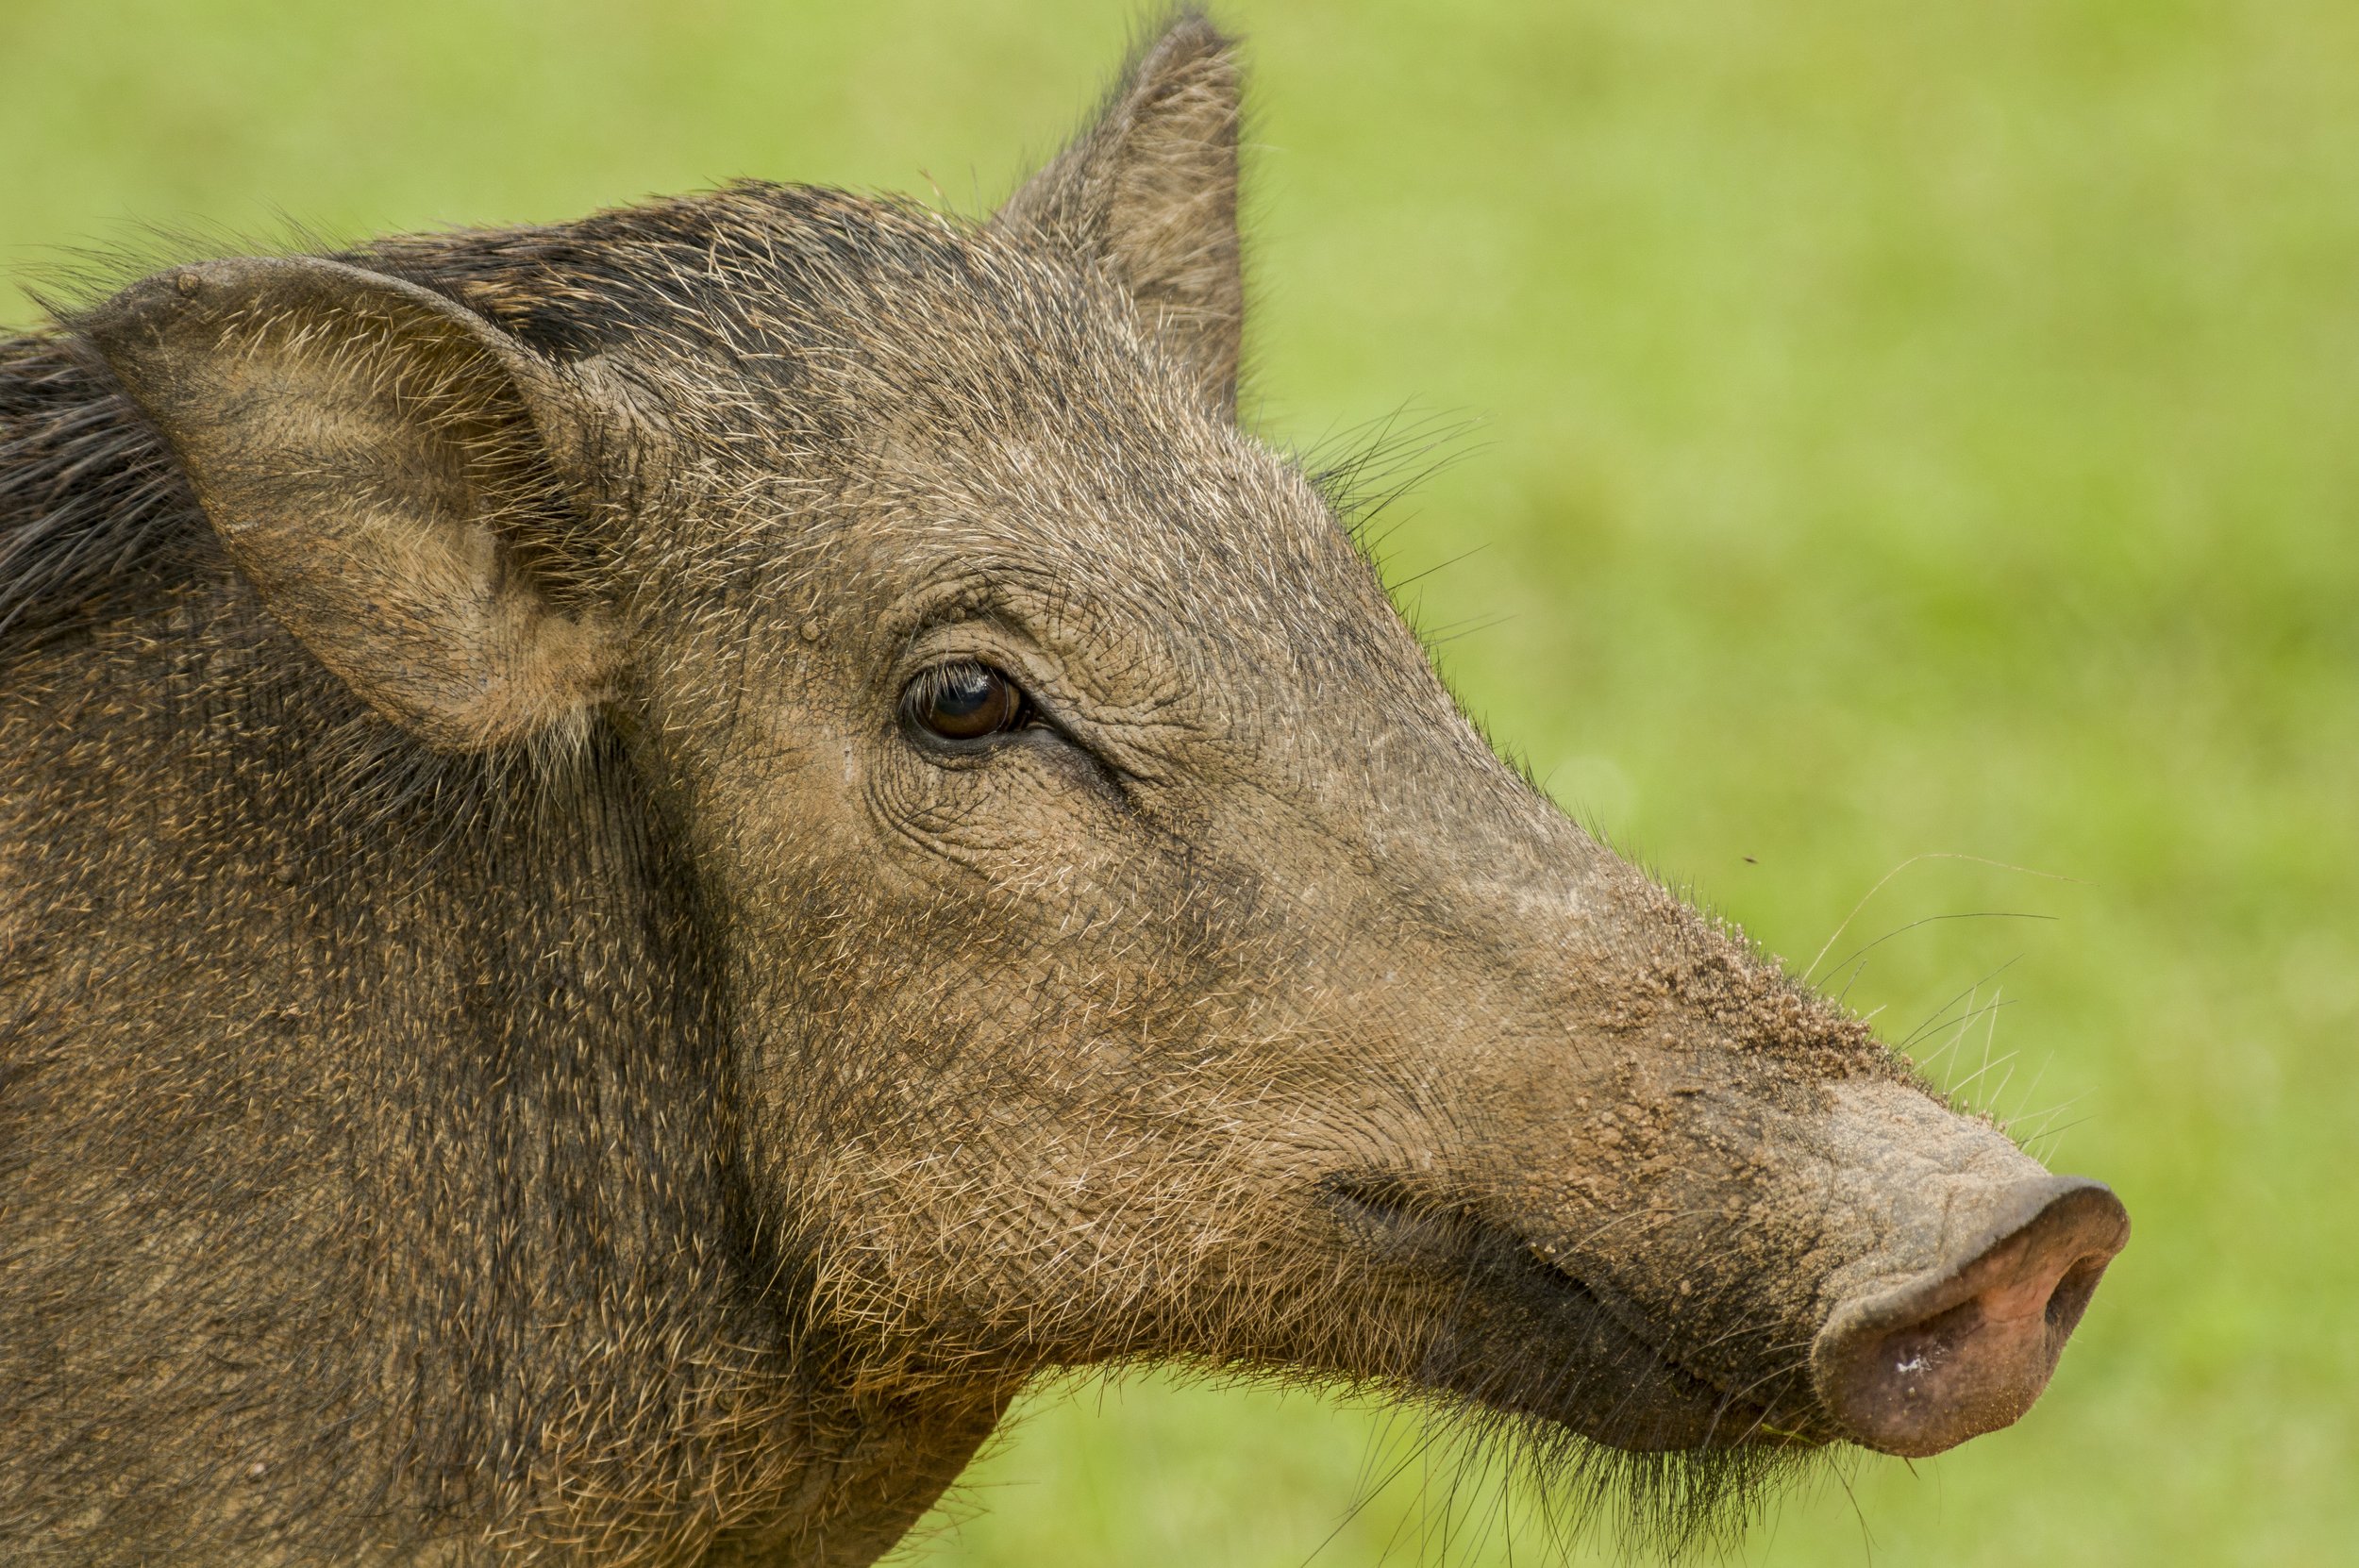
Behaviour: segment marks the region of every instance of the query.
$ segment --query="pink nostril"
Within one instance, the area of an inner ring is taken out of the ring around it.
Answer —
[[[1927,1456],[2016,1421],[2041,1393],[2107,1264],[2128,1240],[2129,1219],[2118,1200],[2101,1184],[2063,1177],[2028,1183],[2009,1208],[2032,1212],[1912,1282],[1838,1310],[1813,1348],[1814,1377],[1823,1401],[1856,1440],[1884,1452]]]

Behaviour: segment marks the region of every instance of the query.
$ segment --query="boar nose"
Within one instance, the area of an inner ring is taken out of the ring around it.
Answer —
[[[2014,1184],[1993,1206],[1996,1218],[1945,1261],[1898,1286],[1839,1308],[1813,1344],[1812,1374],[1821,1401],[1856,1441],[1885,1453],[1912,1457],[1931,1455],[2016,1421],[2040,1394],[2107,1265],[2129,1239],[2127,1210],[2105,1185],[2081,1178],[2047,1176]]]

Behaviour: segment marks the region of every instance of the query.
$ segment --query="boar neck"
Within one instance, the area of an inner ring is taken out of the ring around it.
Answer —
[[[397,1538],[287,1542],[290,1560],[326,1550],[389,1561],[490,1539],[659,1539],[865,1562],[921,1513],[991,1428],[1005,1390],[858,1398],[828,1350],[791,1334],[795,1270],[745,1218],[724,1008],[709,979],[697,896],[619,748],[602,738],[561,766],[434,759],[365,712],[197,548],[177,571],[75,622],[0,650],[0,1147],[10,1169],[10,1265],[0,1269],[0,1426],[83,1430],[71,1461],[0,1479],[0,1522],[47,1521],[69,1560],[91,1560],[68,1523],[101,1481],[135,1486],[183,1540],[259,1562],[241,1520],[415,1519]],[[110,1400],[74,1368],[119,1363],[128,1345],[150,1368],[155,1419],[136,1431],[94,1424]],[[236,1409],[287,1461],[221,1483],[209,1422]],[[553,1480],[597,1476],[569,1503]]]

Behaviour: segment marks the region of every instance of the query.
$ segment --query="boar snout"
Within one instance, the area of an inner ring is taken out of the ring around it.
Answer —
[[[1773,1082],[1686,1091],[1653,1113],[1617,1111],[1631,1130],[1610,1154],[1549,1155],[1538,1139],[1517,1145],[1516,1169],[1559,1175],[1506,1199],[1485,1223],[1527,1252],[1562,1301],[1552,1314],[1529,1307],[1520,1332],[1490,1331],[1482,1353],[1547,1365],[1524,1403],[1613,1447],[1631,1450],[1815,1447],[1843,1441],[1902,1457],[1929,1456],[2016,1422],[2041,1394],[2107,1266],[2130,1238],[2125,1206],[2100,1182],[2050,1173],[1984,1119],[1959,1113],[1904,1076],[1858,1076],[1781,1103]],[[1515,1193],[1504,1168],[1476,1187]],[[1559,1119],[1534,1115],[1524,1130],[1542,1134]],[[1610,1200],[1585,1208],[1581,1193],[1609,1189]],[[1486,1398],[1476,1379],[1444,1379]]]
[[[2042,1392],[2106,1267],[2129,1239],[2128,1212],[2108,1188],[2086,1178],[2039,1176],[1993,1191],[1978,1233],[1946,1260],[1890,1289],[1850,1301],[1838,1308],[1813,1345],[1812,1376],[1820,1399],[1856,1442],[1887,1453],[1910,1457],[1929,1456],[2016,1421]]]

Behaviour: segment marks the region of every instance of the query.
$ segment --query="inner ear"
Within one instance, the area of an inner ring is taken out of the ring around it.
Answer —
[[[995,230],[1023,236],[1101,268],[1130,294],[1163,344],[1186,369],[1207,403],[1227,418],[1234,412],[1243,326],[1243,285],[1237,210],[1241,77],[1233,42],[1199,15],[1180,19],[1138,55],[1092,127],[1014,194],[993,221]]]
[[[127,289],[80,325],[170,445],[230,557],[276,617],[372,707],[442,749],[471,750],[523,737],[572,717],[608,695],[616,642],[602,618],[568,597],[561,544],[567,504],[549,458],[551,429],[582,422],[556,371],[484,319],[422,288],[332,261],[288,259],[225,261],[180,269]]]

